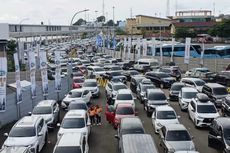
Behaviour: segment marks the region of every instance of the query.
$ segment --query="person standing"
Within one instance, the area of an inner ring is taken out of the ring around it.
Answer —
[[[91,123],[91,125],[95,125],[95,120],[96,110],[95,112],[96,108],[95,110],[94,106],[91,106],[89,110],[89,115]]]
[[[96,110],[95,108],[96,112],[96,121],[97,125],[101,125],[101,120],[102,108],[98,105],[96,105]]]

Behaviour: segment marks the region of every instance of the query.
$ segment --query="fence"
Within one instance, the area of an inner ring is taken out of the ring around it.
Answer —
[[[21,117],[28,115],[28,112],[30,112],[33,110],[33,106],[37,106],[36,105],[39,101],[44,100],[44,97],[42,91],[42,86],[38,84],[36,87],[36,94],[37,94],[36,98],[32,100],[31,97],[31,92],[30,88],[25,90],[26,91],[22,91],[22,103],[20,103],[18,109],[17,108],[16,98],[16,94],[15,92],[7,95],[6,107],[6,111],[4,112],[0,112],[0,128],[5,125],[12,122],[17,120]],[[47,99],[60,100],[62,100],[64,97],[67,92],[68,94],[69,89],[68,88],[68,82],[67,78],[63,78],[62,81],[62,87],[60,92],[59,93],[59,97],[55,91],[55,82],[53,81],[49,81],[49,93],[47,97]],[[19,117],[18,115],[19,113]]]

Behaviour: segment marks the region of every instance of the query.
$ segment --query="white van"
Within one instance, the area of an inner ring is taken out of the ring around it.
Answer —
[[[145,69],[155,69],[159,68],[159,63],[157,59],[140,59],[136,62],[138,63],[134,65],[134,69],[135,69],[142,72],[145,71],[147,70]]]

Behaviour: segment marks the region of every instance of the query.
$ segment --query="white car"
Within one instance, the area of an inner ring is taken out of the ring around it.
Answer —
[[[35,106],[32,113],[29,112],[30,115],[31,113],[31,116],[39,116],[43,118],[44,118],[45,121],[49,129],[50,128],[54,128],[54,127],[57,123],[59,120],[60,115],[59,111],[59,107],[56,100],[42,100],[44,101],[40,101],[37,105],[38,106]]]
[[[129,89],[120,89],[117,94],[116,97],[113,98],[114,102],[114,108],[116,108],[118,104],[122,103],[126,103],[131,104],[135,109],[135,99],[136,99],[133,95],[131,90]]]
[[[16,146],[23,146],[30,147],[30,151],[34,153],[39,153],[47,142],[48,134],[47,126],[44,119],[41,117],[37,117],[25,116],[16,123],[15,124],[10,131],[9,135],[8,133],[3,134],[8,137],[7,138],[4,143],[3,146],[3,148],[7,147]]]
[[[100,90],[97,84],[97,80],[95,79],[86,79],[83,85],[82,86],[83,88],[89,90],[91,93],[93,97],[99,97],[100,93]]]
[[[69,92],[63,100],[62,102],[62,106],[63,108],[67,108],[70,102],[79,100],[83,100],[86,103],[90,103],[90,102],[92,95],[90,91],[84,88],[80,88],[78,89],[74,89]]]
[[[87,137],[84,134],[80,133],[66,133],[62,135],[57,143],[56,144],[53,153],[74,153],[88,153],[89,151],[89,146],[87,141]]]
[[[183,78],[182,77],[181,82],[185,84],[185,86],[192,87],[196,89],[198,90],[196,91],[202,92],[202,89],[206,82],[201,79],[197,78]]]
[[[179,115],[178,117],[174,109],[171,107],[167,105],[164,106],[160,106],[156,107],[156,108],[153,114],[152,115],[152,123],[155,130],[155,133],[159,133],[160,128],[167,124],[179,124],[179,119],[178,121]]]
[[[88,73],[88,77],[92,77],[95,78],[93,77],[97,78],[101,76],[100,75],[105,73],[105,71],[102,67],[96,66],[89,66],[87,67]]]
[[[73,133],[78,132],[83,133],[88,139],[88,137],[90,133],[90,125],[91,125],[89,117],[87,111],[83,110],[71,110],[67,112],[63,119],[61,124],[59,124],[57,125],[61,127],[60,128],[58,132],[57,136],[58,140],[64,133]]]
[[[189,87],[183,87],[179,93],[178,98],[179,96],[179,105],[182,111],[187,110],[188,108],[189,103],[191,102],[193,98],[195,98],[198,92],[195,88]]]
[[[195,99],[194,97],[190,103],[189,103],[188,107],[188,111],[190,119],[194,122],[196,128],[197,127],[206,127],[211,125],[212,121],[216,118],[220,116],[214,104],[209,100],[208,96],[202,93],[198,93]]]
[[[110,83],[109,81],[105,88],[105,93],[108,99],[110,97],[115,97],[117,95],[118,91],[118,90],[123,89],[128,89],[128,87],[123,83],[119,81],[117,82],[110,81]]]

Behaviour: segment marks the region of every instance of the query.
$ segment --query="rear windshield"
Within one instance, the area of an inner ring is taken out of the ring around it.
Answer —
[[[61,127],[64,128],[68,128],[66,129],[71,128],[81,128],[85,127],[85,122],[84,118],[65,118],[62,122],[62,123]]]
[[[150,93],[148,99],[151,100],[166,100],[167,99],[165,95],[161,93]]]
[[[197,94],[197,92],[184,92],[182,96],[182,98],[189,99],[195,98]]]
[[[80,98],[82,94],[82,92],[70,92],[69,94],[69,98]]]
[[[183,86],[184,88],[184,85],[173,85],[171,88],[171,90],[176,91],[180,91]]]
[[[213,88],[213,91],[214,95],[227,95],[228,93],[226,89],[227,88],[220,87],[218,88]]]
[[[51,107],[35,107],[33,110],[33,114],[51,114],[52,112]]]
[[[84,79],[74,79],[74,82],[77,83],[83,83],[84,81]]]
[[[133,100],[133,98],[131,94],[118,94],[117,96],[117,100]]]
[[[115,85],[114,88],[115,91],[117,91],[121,89],[127,89],[126,85]]]
[[[85,82],[83,86],[86,87],[96,87],[97,85],[97,83],[95,82]]]
[[[134,111],[132,107],[121,107],[123,108],[119,108],[116,110],[116,114],[121,115],[133,115],[134,113]]]
[[[200,80],[201,81],[196,80],[198,81],[194,81],[197,86],[204,86],[205,82]]]
[[[157,119],[176,119],[176,115],[174,111],[158,111],[157,114]]]
[[[190,136],[186,130],[174,130],[172,131],[168,131],[167,133],[166,140],[169,141],[191,141],[191,137]]]
[[[87,108],[86,104],[82,104],[76,103],[72,104],[74,103],[70,103],[69,108],[69,110],[76,110],[80,109],[87,110]]]

